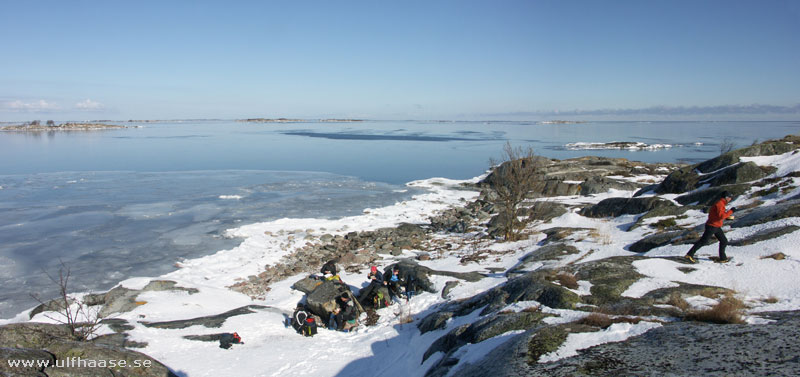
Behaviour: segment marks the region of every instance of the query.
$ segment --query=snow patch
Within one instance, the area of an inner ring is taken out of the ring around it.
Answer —
[[[602,344],[607,343],[624,341],[629,338],[643,334],[648,331],[655,328],[661,327],[661,323],[647,322],[640,322],[636,324],[622,323],[617,323],[613,324],[606,329],[602,331],[594,333],[577,333],[569,334],[565,342],[555,351],[541,356],[538,362],[543,363],[556,361],[567,357],[578,356],[578,350],[585,349]]]

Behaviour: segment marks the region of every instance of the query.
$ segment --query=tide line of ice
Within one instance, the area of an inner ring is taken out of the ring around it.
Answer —
[[[426,192],[414,196],[410,199],[386,207],[364,210],[363,214],[336,219],[300,218],[284,218],[272,221],[252,224],[225,231],[226,236],[242,238],[242,243],[233,249],[223,250],[211,255],[180,262],[180,269],[164,276],[166,278],[192,282],[196,284],[211,285],[221,287],[228,286],[245,277],[258,274],[265,266],[277,263],[285,256],[306,244],[305,236],[312,235],[320,236],[324,234],[341,235],[354,231],[363,231],[396,226],[402,223],[426,223],[431,214],[475,198],[479,193],[468,190],[452,190],[463,182],[476,182],[480,177],[467,181],[460,181],[442,178],[434,178],[410,182],[406,186],[426,189]]]
[[[648,144],[640,142],[621,142],[616,141],[605,143],[595,142],[579,142],[566,144],[565,147],[570,150],[593,150],[614,149],[623,150],[621,149],[634,150],[652,150],[672,148],[672,144]]]

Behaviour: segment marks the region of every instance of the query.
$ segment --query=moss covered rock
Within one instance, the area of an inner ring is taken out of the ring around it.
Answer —
[[[578,280],[586,280],[592,282],[591,292],[591,296],[583,298],[584,302],[596,305],[600,305],[618,300],[623,292],[632,284],[643,277],[631,264],[635,261],[645,259],[645,257],[635,256],[627,256],[625,257],[615,257],[589,262],[576,266],[574,273]]]

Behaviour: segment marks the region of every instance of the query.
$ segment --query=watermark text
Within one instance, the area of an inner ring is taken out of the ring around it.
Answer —
[[[152,365],[152,360],[105,360],[85,359],[78,357],[72,357],[53,361],[46,360],[8,359],[8,366],[12,368],[36,368],[40,369],[52,367],[59,368],[150,368]]]

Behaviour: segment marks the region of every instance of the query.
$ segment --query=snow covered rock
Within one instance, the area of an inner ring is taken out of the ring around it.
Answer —
[[[783,139],[766,142],[726,153],[705,162],[682,168],[668,175],[655,190],[659,194],[672,193],[684,193],[695,189],[706,183],[714,186],[754,181],[763,178],[767,173],[760,168],[749,162],[740,165],[741,157],[763,156],[778,155],[800,148],[799,136],[788,136]]]
[[[625,191],[632,191],[641,187],[641,185],[628,181],[624,181],[605,177],[592,176],[587,178],[584,182],[580,184],[580,195],[585,196],[607,192],[613,189]]]
[[[738,218],[731,223],[731,226],[735,228],[752,226],[790,217],[800,217],[800,200],[795,199],[779,203],[769,206],[763,206],[755,208],[741,214],[737,213]]]
[[[628,246],[628,250],[638,253],[644,253],[652,249],[669,244],[674,240],[683,236],[688,232],[686,231],[672,231],[668,232],[661,232],[646,236],[646,237]]]

